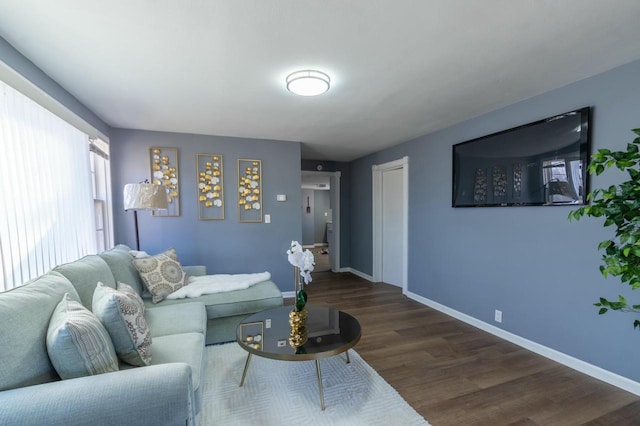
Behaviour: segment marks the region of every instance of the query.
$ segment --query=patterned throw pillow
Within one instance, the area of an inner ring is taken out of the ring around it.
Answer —
[[[136,300],[140,305],[142,309],[142,312],[144,315],[145,309],[144,303],[141,296],[130,285],[121,282],[117,282],[117,290],[127,294],[128,295]]]
[[[81,304],[71,299],[67,292],[55,309],[51,317],[46,338],[47,350],[51,361],[59,376],[63,379],[67,379],[110,372],[118,370],[118,360],[110,336],[98,318]]]
[[[153,303],[157,303],[173,292],[187,285],[187,275],[183,270],[178,260],[164,253],[158,255],[132,260],[133,264],[138,271],[144,283],[151,294]]]
[[[148,326],[144,317],[144,306],[140,298],[130,286],[118,282],[118,290],[111,288],[99,282],[93,294],[92,306],[95,313],[111,336],[117,355],[122,361],[135,366],[143,366],[151,364],[151,348],[152,340]]]

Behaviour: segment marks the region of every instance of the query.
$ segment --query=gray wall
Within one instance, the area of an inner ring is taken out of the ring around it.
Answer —
[[[640,382],[640,370],[637,365],[637,350],[640,334],[632,328],[633,315],[616,313],[599,316],[593,304],[600,295],[615,298],[619,292],[638,303],[640,293],[633,294],[615,278],[603,279],[598,270],[600,259],[596,244],[612,235],[612,230],[602,228],[602,221],[588,218],[576,223],[568,223],[567,216],[573,208],[559,206],[537,207],[451,208],[452,148],[454,144],[585,106],[593,106],[592,137],[592,152],[599,148],[623,149],[634,137],[630,129],[640,127],[638,104],[640,97],[640,60],[602,74],[552,91],[358,160],[351,164],[351,252],[351,267],[367,274],[372,274],[371,166],[409,156],[409,257],[408,285],[409,291],[515,334]],[[612,171],[591,179],[592,188],[608,186],[621,178],[618,172]],[[503,324],[493,322],[494,309],[503,310]]]
[[[314,243],[327,243],[326,225],[330,218],[324,214],[330,214],[330,191],[326,190],[314,190],[314,206],[313,210],[314,218]]]
[[[325,212],[329,212],[330,207],[329,190],[302,189],[302,202],[301,207],[302,229],[302,245],[312,245],[316,243],[326,243],[326,224],[329,218],[324,216]],[[307,196],[309,201],[310,213],[307,213]]]
[[[123,212],[122,189],[126,183],[137,182],[149,177],[148,150],[150,146],[179,147],[179,175],[181,182],[181,215],[177,217],[153,217],[147,212],[139,212],[140,248],[153,254],[175,246],[182,263],[206,265],[209,273],[247,273],[269,271],[274,282],[284,291],[293,290],[293,274],[285,253],[292,240],[301,240],[301,209],[300,143],[172,133],[113,129],[111,140],[115,238],[117,243],[135,246],[133,212]],[[225,220],[198,221],[195,155],[199,153],[222,154],[224,163]],[[262,159],[263,213],[271,215],[271,223],[239,223],[237,205],[237,158]],[[286,194],[287,202],[276,202],[276,194]]]
[[[310,245],[314,244],[314,226],[315,218],[313,213],[315,204],[314,191],[313,189],[302,189],[302,202],[300,212],[302,219],[302,239],[301,243],[304,245]],[[307,199],[311,210],[311,212],[307,214]]]

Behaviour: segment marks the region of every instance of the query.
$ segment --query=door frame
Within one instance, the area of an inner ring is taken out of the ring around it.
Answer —
[[[303,172],[312,175],[322,175],[335,178],[335,185],[330,185],[329,191],[330,193],[330,200],[335,200],[335,206],[332,206],[332,219],[335,247],[330,248],[334,254],[336,268],[330,268],[334,272],[339,272],[341,267],[340,266],[340,206],[341,199],[340,194],[340,187],[341,171],[330,172],[301,170]]]
[[[408,284],[407,280],[408,274],[408,199],[409,193],[408,189],[409,183],[409,156],[403,158],[382,164],[372,166],[372,220],[373,228],[372,232],[373,242],[373,282],[381,282],[382,278],[382,247],[383,243],[382,238],[383,225],[382,220],[382,178],[385,171],[397,169],[402,169],[403,181],[403,192],[402,196],[403,210],[402,241],[402,291],[404,295],[408,290]]]

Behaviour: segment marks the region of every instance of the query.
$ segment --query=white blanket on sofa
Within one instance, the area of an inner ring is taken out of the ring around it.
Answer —
[[[222,274],[199,276],[190,276],[188,280],[188,285],[177,290],[165,298],[169,299],[194,298],[206,294],[211,294],[244,289],[263,281],[269,280],[271,276],[269,272],[262,273],[242,274]]]

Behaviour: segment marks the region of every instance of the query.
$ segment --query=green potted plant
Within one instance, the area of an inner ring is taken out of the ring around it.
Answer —
[[[612,185],[605,189],[595,189],[586,196],[591,203],[571,212],[568,220],[578,220],[585,216],[605,218],[604,227],[615,227],[615,236],[599,243],[598,249],[603,250],[602,263],[599,268],[601,273],[605,278],[609,276],[620,277],[621,282],[627,284],[634,290],[640,288],[640,129],[632,129],[638,137],[628,144],[626,151],[613,152],[608,149],[599,149],[592,157],[588,170],[589,174],[601,175],[606,169],[614,166],[628,174],[629,179],[616,185]],[[611,310],[615,311],[640,313],[640,304],[631,304],[620,294],[617,300],[610,300],[601,297],[596,305],[601,315]],[[635,319],[634,328],[640,327],[640,320]]]

